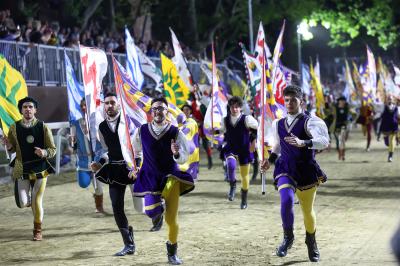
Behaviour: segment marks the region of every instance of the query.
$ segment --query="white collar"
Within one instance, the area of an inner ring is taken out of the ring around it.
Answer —
[[[295,119],[301,112],[302,114],[302,110],[300,107],[298,113],[294,114],[291,114],[287,113],[287,117],[292,120],[293,119]]]

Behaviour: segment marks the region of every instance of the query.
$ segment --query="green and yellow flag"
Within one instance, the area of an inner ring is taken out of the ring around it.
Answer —
[[[19,72],[11,66],[2,54],[0,54],[0,113],[1,125],[5,135],[7,136],[10,125],[16,121],[22,118],[17,105],[19,100],[27,96],[27,87],[24,79],[20,72]]]
[[[163,78],[164,89],[164,93],[168,102],[169,102],[180,108],[185,104],[189,97],[190,92],[188,87],[186,86],[184,82],[180,77],[176,68],[176,67],[170,59],[161,53],[162,74]]]

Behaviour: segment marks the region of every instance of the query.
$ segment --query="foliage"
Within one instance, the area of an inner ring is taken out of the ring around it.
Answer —
[[[397,44],[398,36],[399,26],[394,24],[394,14],[390,4],[391,0],[382,0],[364,1],[360,0],[350,1],[343,0],[334,2],[336,3],[328,9],[326,4],[325,8],[313,11],[311,15],[307,17],[308,23],[312,26],[319,22],[329,29],[331,38],[329,45],[332,47],[340,46],[345,47],[350,46],[353,40],[365,31],[367,35],[377,38],[380,48],[386,49]]]

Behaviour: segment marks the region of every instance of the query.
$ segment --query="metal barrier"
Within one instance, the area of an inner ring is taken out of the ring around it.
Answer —
[[[55,46],[41,45],[29,43],[8,41],[0,40],[0,53],[4,55],[7,60],[11,65],[22,73],[28,85],[37,86],[66,86],[65,67],[64,52],[67,54],[75,71],[78,80],[82,83],[82,78],[79,54],[79,50],[75,48],[59,47]],[[207,78],[201,69],[199,62],[189,61],[188,66],[194,80],[199,83],[207,83]],[[106,53],[109,64],[107,73],[103,80],[104,85],[114,86],[114,78],[112,66],[111,53]],[[223,80],[227,80],[228,74],[228,69],[226,65],[222,64],[216,64],[223,76]],[[117,60],[123,65],[125,65],[127,55],[123,54],[113,53]],[[149,58],[155,63],[157,67],[161,68],[160,58]],[[149,78],[145,77],[148,85],[154,84]]]
[[[70,123],[68,122],[57,122],[55,123],[46,123],[46,124],[49,128],[53,130],[57,129],[56,140],[56,150],[57,148],[56,157],[56,173],[57,175],[60,174],[60,164],[62,152],[61,149],[61,136],[64,131],[70,127]],[[70,169],[65,169],[68,170],[72,170]]]

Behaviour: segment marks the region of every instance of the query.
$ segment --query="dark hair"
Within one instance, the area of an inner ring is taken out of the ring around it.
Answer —
[[[241,107],[243,106],[243,102],[242,98],[241,98],[238,96],[234,96],[228,100],[228,106],[230,107],[234,105],[235,104],[239,105]]]
[[[302,91],[300,87],[295,85],[288,85],[288,86],[284,88],[283,92],[283,96],[286,96],[293,95],[301,100],[303,100],[303,95]]]
[[[108,92],[104,95],[104,99],[108,97],[117,97],[116,93],[112,92]]]
[[[343,96],[339,97],[337,100],[338,102],[342,100],[345,101],[347,101],[345,97]]]
[[[153,99],[152,98],[151,105],[152,105],[157,102],[161,102],[165,104],[167,107],[168,105],[168,103],[165,97],[158,97]]]
[[[190,109],[192,112],[192,108],[189,104],[185,104],[181,107],[181,111],[182,110],[186,107]]]
[[[37,108],[38,104],[36,100],[31,97],[28,97],[28,96],[18,101],[18,108],[21,114],[22,112],[22,107],[24,103],[29,102],[33,103],[34,107]]]

